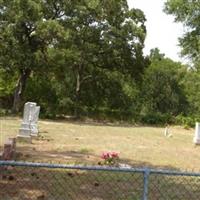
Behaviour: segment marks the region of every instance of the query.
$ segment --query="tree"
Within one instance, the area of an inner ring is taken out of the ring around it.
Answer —
[[[117,1],[113,0],[48,0],[14,0],[12,1],[0,0],[0,32],[2,43],[0,43],[0,66],[5,70],[13,73],[17,80],[14,97],[13,110],[17,111],[19,109],[25,88],[28,79],[35,81],[44,74],[48,76],[47,80],[58,87],[55,96],[59,96],[61,102],[67,96],[73,104],[76,116],[79,112],[79,108],[83,108],[86,104],[90,95],[90,102],[98,102],[89,94],[100,88],[103,90],[110,90],[109,92],[101,91],[110,98],[108,102],[112,102],[113,95],[112,91],[117,84],[120,93],[122,86],[119,79],[116,84],[116,73],[120,77],[127,77],[129,83],[135,85],[135,81],[139,81],[141,77],[147,62],[143,55],[142,51],[146,34],[145,24],[145,18],[143,12],[137,9],[133,9],[129,10],[126,0],[121,0]],[[114,83],[114,85],[106,88],[107,82]],[[101,81],[101,77],[108,79],[108,81]],[[105,101],[97,95],[96,98]],[[94,82],[98,80],[98,85]],[[37,86],[34,82],[30,83]],[[47,84],[53,87],[53,84]],[[89,86],[93,83],[93,87]],[[41,87],[39,87],[43,91]]]
[[[59,8],[64,1],[51,1],[55,3],[53,8],[47,5],[50,1],[30,0],[16,0],[12,1],[0,0],[0,33],[1,37],[0,50],[0,66],[9,72],[9,71],[15,74],[18,78],[14,93],[13,111],[18,111],[20,106],[22,96],[25,89],[26,83],[31,74],[36,73],[39,71],[44,73],[47,69],[48,57],[48,49],[54,47],[57,42],[61,39],[65,38],[65,32],[61,24],[60,20],[62,15],[63,14],[59,12]]]
[[[196,0],[168,0],[165,4],[165,11],[167,14],[171,14],[175,16],[175,21],[177,22],[181,22],[186,27],[184,35],[179,40],[180,44],[182,48],[182,55],[185,56],[189,57],[194,63],[198,63],[200,60],[200,33],[199,35],[200,29],[200,11],[199,13],[200,7],[200,1]]]
[[[114,1],[103,0],[105,1],[93,0],[95,1],[73,1],[70,6],[70,13],[67,20],[63,21],[64,25],[69,31],[69,40],[60,44],[59,48],[63,50],[67,48],[71,50],[66,53],[64,53],[66,57],[61,56],[63,52],[52,52],[52,56],[53,60],[57,60],[62,57],[60,60],[59,65],[55,63],[56,67],[56,75],[58,78],[63,80],[64,86],[61,96],[66,97],[64,91],[71,91],[70,98],[74,103],[74,114],[76,115],[80,114],[80,110],[90,102],[90,107],[97,107],[101,105],[100,100],[105,103],[103,97],[111,99],[114,98],[112,95],[108,96],[114,88],[114,85],[109,87],[104,79],[106,78],[108,83],[113,81],[116,73],[122,73],[121,77],[124,75],[131,76],[133,82],[139,80],[143,72],[146,65],[146,61],[142,53],[146,31],[144,24],[146,19],[140,10],[136,9],[129,10],[126,0]],[[97,94],[106,94],[104,90],[110,90],[106,96],[97,96]],[[118,84],[114,84],[120,86],[118,79]],[[72,90],[69,86],[73,88]]]
[[[143,108],[143,112],[148,113],[158,113],[176,115],[180,113],[184,113],[186,110],[187,100],[185,96],[184,89],[181,83],[182,77],[183,79],[182,73],[186,73],[185,67],[180,64],[182,63],[175,62],[168,58],[165,58],[163,54],[160,54],[158,49],[154,49],[156,50],[151,50],[150,60],[152,64],[146,70],[144,75],[143,88],[142,93],[144,101]]]
[[[200,110],[200,75],[199,71],[194,70],[190,69],[185,75],[184,80],[183,78],[184,91],[186,95],[188,103],[189,103],[189,112],[187,114],[191,116],[199,116]]]

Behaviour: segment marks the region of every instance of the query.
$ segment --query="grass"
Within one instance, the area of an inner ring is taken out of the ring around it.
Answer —
[[[39,126],[40,134],[39,139],[33,140],[33,144],[17,143],[17,150],[20,154],[19,160],[77,164],[97,164],[101,161],[100,154],[104,151],[115,151],[120,152],[120,162],[133,165],[131,166],[162,168],[195,171],[200,171],[200,159],[199,148],[194,146],[192,142],[194,129],[186,130],[180,127],[171,127],[171,131],[172,137],[168,138],[164,136],[164,127],[119,126],[111,124],[102,124],[75,122],[54,121],[40,120]],[[83,199],[106,200],[115,199],[126,200],[133,199],[137,200],[141,197],[143,189],[143,175],[138,173],[119,173],[70,170],[56,170],[40,168],[20,168],[16,167],[5,170],[0,170],[0,199],[9,199],[22,200],[29,199],[33,200],[70,199]],[[196,200],[199,196],[199,189],[200,183],[199,178],[156,175],[150,175],[149,200],[169,200],[174,199],[189,200],[187,199]],[[16,136],[20,127],[21,119],[17,118],[1,118],[1,147],[6,138]]]
[[[170,131],[173,136],[169,138],[164,136],[164,127],[119,126],[110,124],[108,125],[102,124],[74,122],[55,121],[40,120],[39,125],[40,137],[31,144],[17,143],[17,150],[22,153],[20,159],[44,162],[50,162],[73,163],[77,164],[81,163],[88,164],[96,164],[101,161],[100,156],[103,151],[116,151],[120,153],[120,162],[126,163],[135,166],[139,166],[156,167],[185,170],[195,170],[199,171],[200,167],[200,157],[199,148],[192,144],[194,129],[186,130],[180,127],[171,127]],[[20,127],[21,119],[17,118],[3,118],[1,121],[1,145],[7,137],[16,136]]]

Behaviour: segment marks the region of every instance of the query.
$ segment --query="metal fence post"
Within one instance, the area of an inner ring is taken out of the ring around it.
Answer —
[[[143,196],[142,200],[148,200],[148,189],[149,177],[150,171],[148,168],[144,170],[144,180],[143,184],[144,182],[143,189]]]

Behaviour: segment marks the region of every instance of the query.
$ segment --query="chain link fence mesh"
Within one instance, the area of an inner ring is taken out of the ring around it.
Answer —
[[[1,167],[0,176],[0,199],[7,200],[54,200],[99,200],[103,199],[108,200],[125,199],[130,200],[132,199],[139,200],[142,195],[143,191],[143,173],[133,173],[109,171],[94,170],[52,169],[49,168],[25,167],[16,166],[12,167],[11,166],[7,167],[3,166],[5,167]]]
[[[124,169],[93,167],[72,167],[68,168],[61,165],[55,166],[51,164],[41,164],[37,165],[33,163],[24,163],[20,165],[16,162],[12,162],[11,166],[8,163],[1,161],[0,164],[0,199],[3,200],[197,200],[200,196],[200,174],[173,173],[162,171],[162,173],[156,172],[156,170],[142,169]],[[149,180],[145,182],[145,176]],[[145,196],[145,191],[147,192]]]
[[[150,174],[149,179],[149,186],[148,194],[149,200],[196,200],[200,199],[200,176],[193,176],[191,173],[191,176],[181,175],[181,173],[176,175],[170,174],[160,174],[154,173],[156,174]]]

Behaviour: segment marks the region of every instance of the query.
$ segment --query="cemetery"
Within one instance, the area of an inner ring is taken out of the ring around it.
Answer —
[[[118,174],[114,172],[99,171],[97,174],[94,170],[90,172],[75,170],[68,170],[61,169],[55,170],[48,168],[46,163],[58,164],[63,164],[71,166],[90,166],[109,167],[109,163],[104,164],[103,160],[109,151],[115,153],[117,156],[118,167],[130,170],[139,167],[150,167],[154,169],[163,169],[175,171],[187,171],[200,172],[199,162],[200,158],[198,145],[199,131],[199,123],[196,124],[196,130],[192,129],[187,130],[177,126],[155,127],[133,126],[126,124],[120,125],[109,123],[105,124],[96,122],[66,121],[59,120],[55,121],[39,119],[39,114],[40,108],[36,103],[28,102],[24,105],[23,119],[10,117],[6,118],[1,118],[2,127],[1,131],[4,133],[5,143],[2,151],[1,160],[11,160],[31,162],[36,163],[41,163],[45,163],[44,167],[32,167],[31,170],[25,167],[6,168],[6,171],[3,170],[2,181],[0,180],[0,196],[5,197],[5,193],[1,193],[1,187],[7,190],[17,180],[20,184],[12,188],[12,192],[8,194],[14,197],[16,194],[20,200],[24,200],[28,197],[31,199],[51,199],[58,195],[60,199],[65,199],[66,191],[72,200],[82,198],[91,199],[96,196],[100,196],[100,199],[109,199],[115,196],[121,199],[122,192],[128,200],[130,194],[126,191],[132,191],[134,195],[130,195],[140,198],[141,188],[139,181],[143,179],[141,172],[132,174],[122,172]],[[180,185],[174,176],[171,183],[159,176],[154,181],[155,186],[159,183],[161,188],[168,184],[167,190],[173,190],[175,184]],[[172,194],[178,197],[180,192],[187,187],[188,182],[196,184],[196,180],[192,177],[183,177],[184,185],[178,187],[177,194]],[[156,195],[163,199],[162,193],[154,193],[153,188],[149,187],[150,192],[149,198],[153,200]],[[115,186],[119,187],[119,193],[108,189]],[[89,192],[82,194],[86,187],[95,188]],[[23,191],[23,196],[19,197],[24,187],[28,189]],[[194,190],[194,198],[189,198],[195,200],[197,194]],[[59,191],[54,191],[53,186],[56,186]],[[189,197],[186,193],[183,199],[185,200]],[[139,184],[133,189],[132,187],[135,183]],[[62,188],[58,188],[57,184],[62,184]],[[40,181],[35,185],[34,179]],[[45,184],[43,188],[43,182],[46,178]],[[27,188],[26,183],[31,187]],[[6,182],[6,186],[1,185]],[[123,187],[124,183],[128,186]],[[31,197],[29,193],[32,193]]]
[[[89,122],[63,121],[39,120],[39,113],[40,107],[35,103],[31,102],[27,102],[24,107],[23,117],[22,121],[18,118],[1,118],[2,128],[1,133],[4,141],[9,140],[14,140],[17,145],[17,150],[21,156],[17,159],[40,162],[55,162],[73,164],[89,164],[96,165],[100,162],[102,162],[101,156],[102,152],[109,151],[115,151],[119,153],[119,157],[125,164],[129,164],[132,166],[149,166],[161,168],[184,170],[193,170],[198,171],[199,162],[200,158],[198,145],[199,143],[199,123],[196,124],[196,129],[191,129],[187,130],[178,126],[166,127],[153,127],[131,126],[127,124],[119,125],[110,123],[106,124],[91,121]],[[151,152],[150,154],[146,152]]]
[[[200,1],[178,0],[84,0],[80,1],[50,0],[0,0],[0,200],[196,200],[200,199],[200,39],[199,35],[200,25]]]

